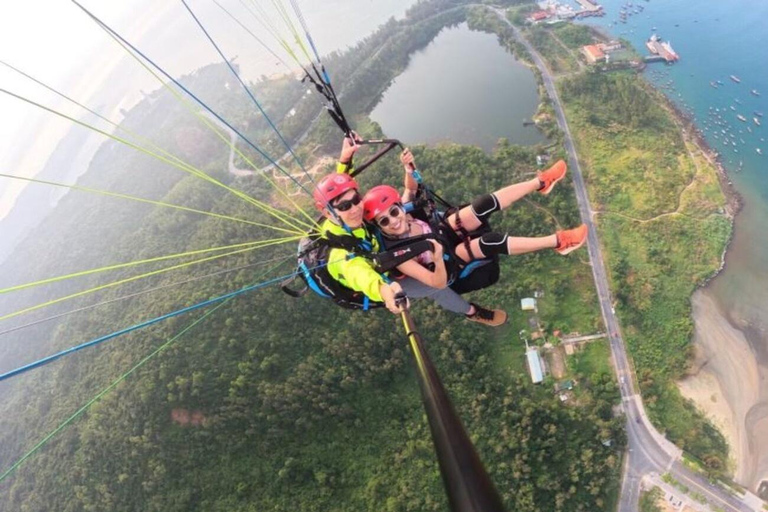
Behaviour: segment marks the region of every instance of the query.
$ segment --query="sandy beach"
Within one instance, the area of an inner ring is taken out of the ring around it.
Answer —
[[[760,382],[765,378],[766,368],[762,368],[745,335],[721,311],[716,301],[705,288],[696,292],[692,298],[693,315],[695,322],[694,345],[696,354],[691,375],[678,383],[682,394],[693,401],[706,414],[725,436],[730,448],[731,459],[734,465],[734,480],[755,492],[761,480],[768,478],[768,405],[761,396]]]

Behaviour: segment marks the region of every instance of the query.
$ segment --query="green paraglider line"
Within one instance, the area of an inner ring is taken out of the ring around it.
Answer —
[[[0,482],[2,482],[62,430],[85,412],[105,395],[156,356],[164,351],[182,336],[233,299],[234,295],[226,298],[212,309],[208,311],[148,355],[119,377],[95,396],[47,435],[4,472],[0,476]],[[258,278],[262,278],[292,257],[287,257],[282,261],[261,274]],[[247,289],[266,286],[273,281],[253,285]]]
[[[196,209],[173,204],[161,201],[157,201],[120,193],[69,184],[65,184],[51,181],[0,173],[0,177],[25,181],[70,189],[124,199],[145,203],[213,217],[257,226],[291,234],[299,234],[303,233],[302,231],[285,229],[270,225],[230,216]]]

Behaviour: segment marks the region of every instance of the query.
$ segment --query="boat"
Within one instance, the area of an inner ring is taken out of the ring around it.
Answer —
[[[740,83],[742,81],[738,77],[734,75],[730,75],[730,79],[736,83]]]
[[[739,114],[735,117],[737,117],[737,119],[743,122],[746,122],[746,118],[743,115]]]
[[[716,83],[719,85],[724,85],[722,81],[718,80],[716,80]]]
[[[761,126],[761,123],[758,117],[754,117],[753,119],[754,123],[758,126]]]
[[[736,108],[734,106],[730,106],[730,108],[732,111],[736,111]]]
[[[710,81],[710,86],[717,89],[718,88],[717,84],[713,81]]]
[[[761,148],[756,148],[756,152],[761,155],[763,154]]]
[[[760,93],[755,89],[753,89],[749,92],[755,96],[760,96]]]
[[[754,114],[758,117],[763,117],[763,113],[758,111],[754,111]]]

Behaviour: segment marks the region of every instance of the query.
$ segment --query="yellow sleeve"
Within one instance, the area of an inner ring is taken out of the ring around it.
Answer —
[[[350,289],[364,293],[369,299],[379,302],[383,301],[380,291],[380,287],[384,280],[382,276],[374,270],[369,261],[364,258],[358,256],[351,259],[345,259],[340,255],[349,253],[339,249],[333,249],[329,257],[328,270],[331,276]]]
[[[345,278],[347,284],[352,290],[360,291],[374,301],[380,302],[383,300],[380,291],[380,286],[384,281],[380,274],[373,269],[368,261],[361,257],[357,257],[346,261],[342,272]]]
[[[336,172],[340,174],[350,174],[354,172],[354,166],[352,162],[346,163],[338,162],[336,168]]]

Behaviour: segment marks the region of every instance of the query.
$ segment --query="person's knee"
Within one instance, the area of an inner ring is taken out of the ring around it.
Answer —
[[[486,257],[491,257],[503,254],[509,254],[508,245],[508,233],[489,232],[482,235],[479,240],[479,247],[482,253]]]
[[[488,218],[495,212],[500,210],[501,208],[499,201],[493,194],[483,194],[485,195],[478,196],[472,201],[471,206],[472,212],[481,223],[486,223]]]

